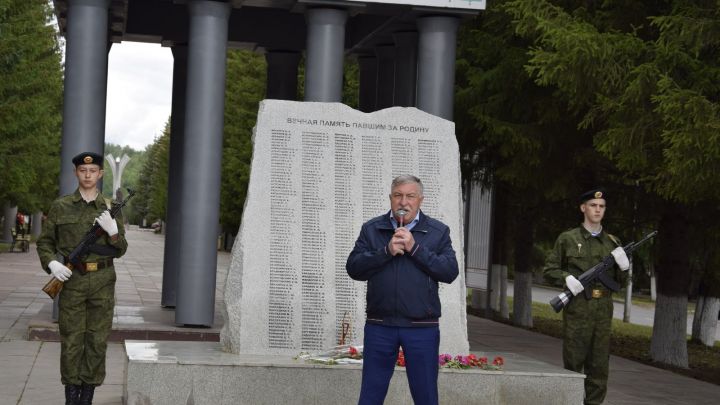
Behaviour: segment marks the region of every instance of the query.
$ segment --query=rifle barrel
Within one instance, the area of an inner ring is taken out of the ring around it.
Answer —
[[[614,263],[614,259],[612,255],[608,255],[599,263],[582,273],[579,277],[579,281],[582,283],[583,287],[587,287],[590,283],[600,276],[599,273],[603,272]],[[573,298],[572,293],[567,289],[551,300],[550,304],[556,312],[560,312]],[[651,232],[637,242],[630,243],[623,248],[628,256],[638,247],[657,235],[658,231],[656,230]],[[603,266],[605,268],[598,269]]]

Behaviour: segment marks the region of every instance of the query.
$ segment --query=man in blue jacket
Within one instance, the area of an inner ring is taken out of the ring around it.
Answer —
[[[346,265],[349,276],[356,280],[367,281],[367,316],[364,333],[363,373],[359,404],[383,404],[398,356],[399,347],[403,350],[410,390],[415,404],[438,404],[437,388],[441,306],[438,293],[438,282],[451,283],[458,275],[458,263],[451,243],[448,226],[420,212],[420,207],[423,200],[423,185],[417,177],[410,175],[401,175],[392,180],[390,197],[391,211],[372,219],[364,224]]]

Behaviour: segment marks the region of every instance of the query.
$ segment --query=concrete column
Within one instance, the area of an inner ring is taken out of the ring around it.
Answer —
[[[68,0],[64,84],[63,119],[61,153],[61,166],[59,191],[60,195],[72,193],[78,187],[71,159],[78,153],[89,151],[104,155],[104,149],[108,52],[108,9],[110,0]]]
[[[375,111],[377,91],[377,58],[373,56],[365,55],[358,57],[359,73],[359,101],[358,99],[359,110],[367,113]]]
[[[396,51],[394,81],[394,90],[393,105],[406,107],[415,106],[416,100],[417,72],[417,50],[418,36],[417,32],[398,32],[393,35]]]
[[[167,209],[166,222],[164,228],[165,238],[163,268],[163,277],[161,301],[161,306],[174,308],[176,304],[177,288],[177,273],[180,266],[179,259],[180,236],[182,232],[180,224],[181,220],[181,214],[179,210],[182,190],[183,151],[185,116],[187,73],[187,45],[172,46],[172,53],[174,58],[173,71],[173,79],[171,113],[171,129],[169,151]]]
[[[324,8],[315,8],[306,10],[307,34],[305,82],[305,101],[330,102],[340,102],[342,98],[345,27],[347,12],[343,10]]]
[[[15,227],[17,211],[17,206],[11,206],[9,202],[4,203],[3,212],[4,220],[3,227],[2,240],[8,243],[12,242],[12,229]]]
[[[377,60],[377,80],[376,84],[377,88],[376,109],[379,110],[393,106],[395,70],[396,52],[394,45],[382,45],[375,48]]]
[[[298,52],[288,51],[268,51],[265,55],[267,66],[266,98],[270,99],[291,100],[297,100],[298,70],[300,55]]]
[[[31,235],[35,238],[39,237],[41,233],[42,227],[42,220],[43,214],[42,210],[32,214],[31,221]]]
[[[448,120],[453,120],[454,86],[457,29],[459,22],[458,18],[443,16],[432,16],[418,19],[417,24],[419,33],[418,52],[417,107],[422,110]]]
[[[175,322],[179,324],[212,326],[214,318],[218,230],[225,87],[228,23],[231,7],[230,3],[202,0],[188,1],[189,15],[188,55],[182,177],[180,205],[180,242],[178,254],[179,260]]]

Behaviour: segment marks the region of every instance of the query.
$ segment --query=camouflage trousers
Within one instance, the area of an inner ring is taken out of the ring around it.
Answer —
[[[613,304],[610,296],[588,300],[580,293],[563,311],[563,357],[564,367],[569,370],[586,374],[585,384],[585,405],[601,404],[606,396],[609,370],[609,352],[611,325],[613,310]]]
[[[65,282],[59,298],[59,329],[61,340],[61,380],[63,384],[84,384],[101,385],[105,377],[105,363],[108,338],[112,327],[116,275],[114,268],[110,267],[82,275],[75,269],[69,280]]]

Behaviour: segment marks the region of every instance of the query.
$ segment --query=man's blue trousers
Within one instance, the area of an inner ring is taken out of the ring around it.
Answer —
[[[383,404],[394,369],[397,360],[399,348],[402,347],[405,359],[407,376],[412,397],[415,405],[438,405],[438,391],[437,387],[438,371],[438,357],[440,335],[438,326],[426,327],[392,327],[366,323],[364,330],[364,338],[362,382],[359,405],[379,405]]]

